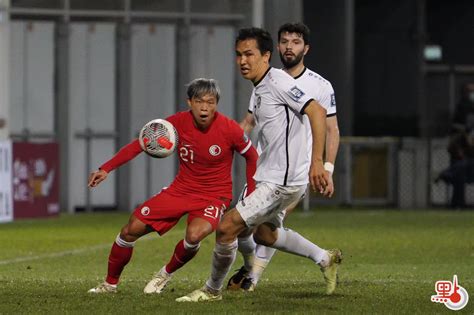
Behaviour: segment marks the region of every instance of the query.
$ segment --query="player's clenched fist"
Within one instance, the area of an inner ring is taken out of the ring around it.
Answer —
[[[98,170],[91,173],[89,177],[88,184],[89,187],[95,187],[100,183],[107,178],[108,174],[107,172],[101,169],[102,170]]]
[[[311,165],[309,173],[309,178],[311,186],[311,187],[315,192],[317,191],[321,193],[323,193],[324,192],[329,180],[326,171],[325,171],[322,163],[311,163]]]

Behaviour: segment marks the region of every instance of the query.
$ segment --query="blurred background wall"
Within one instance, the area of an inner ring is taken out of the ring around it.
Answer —
[[[305,59],[307,66],[331,81],[336,92],[339,125],[343,137],[336,165],[336,196],[330,201],[311,195],[306,204],[378,205],[421,208],[448,205],[452,186],[433,181],[450,163],[447,150],[449,130],[463,84],[474,81],[474,2],[467,0],[368,1],[354,0],[317,1],[313,0],[122,0],[99,1],[86,0],[0,0],[0,137],[32,142],[57,141],[60,146],[60,201],[62,210],[70,212],[99,209],[118,209],[129,212],[139,203],[169,184],[177,169],[176,161],[172,158],[158,161],[142,156],[115,172],[106,184],[93,191],[86,190],[86,179],[89,173],[137,135],[141,126],[153,117],[165,117],[185,108],[185,84],[195,77],[212,77],[219,80],[224,95],[219,106],[222,112],[239,121],[246,113],[251,84],[240,77],[234,65],[234,37],[240,26],[261,26],[269,30],[275,38],[280,24],[292,21],[304,21],[311,29],[310,52]],[[244,182],[244,163],[237,157],[234,171],[236,195]],[[467,202],[474,204],[474,190],[467,184]],[[272,60],[275,66],[282,66],[276,54]]]

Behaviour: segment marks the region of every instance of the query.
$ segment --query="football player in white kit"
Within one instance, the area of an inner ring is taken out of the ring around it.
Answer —
[[[238,235],[247,230],[256,228],[255,237],[258,243],[276,248],[283,251],[309,258],[321,267],[325,276],[328,290],[336,287],[337,269],[340,260],[340,251],[324,251],[296,232],[281,227],[281,217],[284,210],[291,205],[299,201],[304,194],[309,180],[313,190],[323,193],[327,187],[329,179],[323,165],[323,156],[326,132],[326,110],[307,93],[298,86],[293,78],[284,71],[270,67],[270,60],[273,48],[273,43],[270,33],[259,28],[248,28],[240,30],[235,43],[238,66],[243,77],[251,81],[254,85],[252,100],[254,110],[253,115],[259,130],[257,138],[261,151],[257,164],[257,170],[254,177],[257,183],[256,190],[240,202],[223,216],[218,226],[216,236],[216,244],[214,249],[211,274],[203,287],[177,299],[178,302],[192,302],[221,300],[223,283],[236,257]],[[303,116],[308,115],[312,133],[312,157],[308,160],[306,134]]]
[[[309,50],[309,29],[304,23],[286,23],[279,28],[277,48],[285,71],[295,79],[298,86],[308,93],[320,104],[326,109],[326,123],[327,127],[326,136],[325,161],[324,167],[328,175],[329,181],[323,194],[331,198],[334,192],[332,176],[340,139],[336,113],[336,103],[332,84],[315,72],[305,67],[304,62],[304,57]],[[227,289],[242,289],[246,291],[253,291],[261,276],[274,254],[276,249],[262,245],[255,246],[251,235],[239,235],[238,242],[238,248],[244,259],[244,265],[229,280]],[[251,101],[248,113],[240,124],[246,134],[250,134],[255,125],[253,104]],[[312,141],[311,128],[308,119],[304,116],[304,121],[307,132],[308,149],[309,158],[311,158],[311,145]],[[296,207],[297,203],[286,209],[286,216]],[[327,290],[329,294],[333,292]]]

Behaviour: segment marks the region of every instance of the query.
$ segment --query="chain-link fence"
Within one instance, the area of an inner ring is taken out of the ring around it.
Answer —
[[[311,194],[309,204],[313,206],[322,205],[379,206],[392,206],[402,208],[450,207],[453,186],[441,180],[435,181],[440,173],[450,166],[449,154],[447,150],[448,138],[423,139],[413,138],[386,138],[342,138],[334,176],[336,195],[331,199],[326,199],[316,194]],[[474,184],[465,184],[465,191],[466,207],[474,207]]]

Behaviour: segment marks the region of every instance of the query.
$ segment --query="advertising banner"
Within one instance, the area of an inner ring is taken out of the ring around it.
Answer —
[[[54,216],[59,214],[59,149],[57,143],[46,143],[42,144],[21,142],[15,142],[13,145],[13,199],[14,219],[19,218],[28,218]]]

